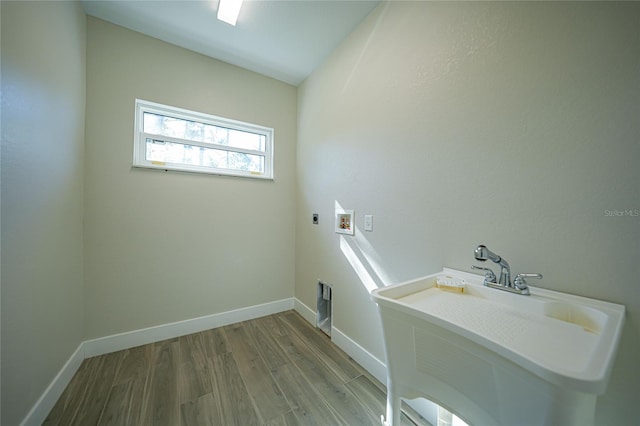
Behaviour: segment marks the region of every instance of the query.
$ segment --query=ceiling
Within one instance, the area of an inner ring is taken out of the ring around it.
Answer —
[[[82,2],[85,12],[90,15],[150,36],[294,85],[300,84],[381,1],[375,0],[245,0],[235,27],[216,19],[218,0],[174,0],[150,1],[130,0],[87,0]]]

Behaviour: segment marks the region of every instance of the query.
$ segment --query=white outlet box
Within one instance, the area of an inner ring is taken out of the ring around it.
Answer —
[[[364,230],[367,231],[373,231],[373,215],[365,215],[364,218]]]

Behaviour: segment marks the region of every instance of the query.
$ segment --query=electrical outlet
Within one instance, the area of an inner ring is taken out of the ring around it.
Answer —
[[[367,231],[373,231],[373,215],[364,215],[364,230]]]

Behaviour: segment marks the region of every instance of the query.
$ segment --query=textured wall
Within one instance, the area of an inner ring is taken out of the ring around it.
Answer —
[[[470,271],[475,245],[483,243],[509,260],[514,272],[541,272],[545,278],[538,285],[551,289],[625,304],[629,312],[609,391],[598,402],[597,424],[628,424],[635,418],[640,396],[640,371],[633,366],[640,352],[640,294],[638,285],[640,245],[640,174],[636,163],[640,155],[640,52],[638,48],[640,3],[394,2],[382,4],[298,90],[298,223],[296,239],[296,297],[315,308],[315,284],[319,278],[334,285],[334,325],[382,360],[384,356],[377,312],[369,297],[370,288],[436,272],[444,266]],[[332,218],[335,205],[356,210],[356,236],[342,238],[333,232]],[[374,232],[363,232],[363,214],[374,214]],[[311,212],[320,212],[320,225],[311,225]]]
[[[294,280],[296,88],[291,86],[93,18],[88,18],[86,171],[85,176],[86,319],[87,339],[241,308],[292,297]],[[132,168],[134,124],[134,102],[137,98],[275,128],[275,181],[268,181]]]
[[[83,153],[84,131],[86,18],[79,4],[70,2],[2,2],[2,275],[2,305],[1,309],[2,359],[1,373],[2,393],[2,425],[18,425],[83,339],[83,246],[82,227],[83,205]]]

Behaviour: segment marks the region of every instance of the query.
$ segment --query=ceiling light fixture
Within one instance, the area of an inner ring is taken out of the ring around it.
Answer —
[[[243,0],[219,0],[218,10],[216,18],[231,25],[235,26],[237,21],[241,6],[242,6]]]

